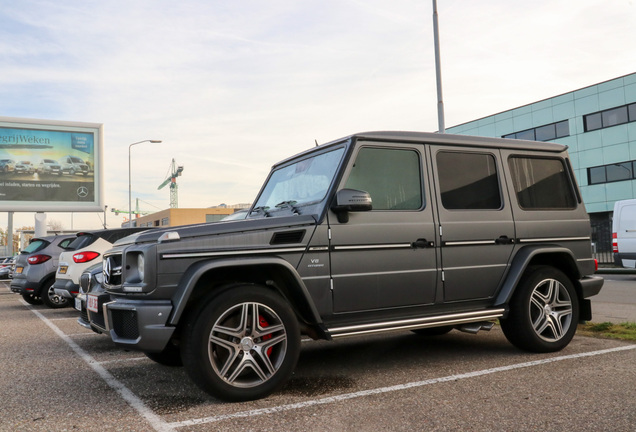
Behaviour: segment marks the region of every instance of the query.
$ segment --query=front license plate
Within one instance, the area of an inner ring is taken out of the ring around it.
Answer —
[[[97,313],[98,311],[98,297],[90,294],[86,296],[86,306],[87,310]]]
[[[75,302],[75,309],[81,312],[82,310],[82,304],[81,299],[80,299],[76,297],[74,300]]]
[[[66,274],[68,267],[66,266],[60,266],[59,269],[59,273],[62,274]]]
[[[23,267],[16,267],[15,272],[17,274],[21,274],[23,270]]]

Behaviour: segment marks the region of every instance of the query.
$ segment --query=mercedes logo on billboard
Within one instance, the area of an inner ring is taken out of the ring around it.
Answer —
[[[87,187],[83,186],[82,186],[77,189],[77,194],[80,198],[84,198],[88,196],[89,192]]]

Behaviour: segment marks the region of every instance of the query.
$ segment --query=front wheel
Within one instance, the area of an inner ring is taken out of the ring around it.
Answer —
[[[575,333],[579,316],[579,305],[577,295],[572,283],[564,273],[547,265],[528,268],[510,303],[510,310],[508,318],[500,320],[502,330],[509,341],[519,348],[534,352],[552,352],[560,350],[569,344]]]
[[[185,327],[182,342],[182,359],[187,372],[194,382],[205,391],[218,398],[230,401],[253,400],[267,396],[285,383],[292,373],[300,352],[300,332],[294,312],[280,295],[263,286],[243,285],[234,286],[214,297]]]

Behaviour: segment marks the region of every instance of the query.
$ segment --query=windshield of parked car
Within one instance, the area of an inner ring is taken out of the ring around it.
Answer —
[[[325,198],[345,149],[339,148],[332,151],[308,157],[286,166],[277,169],[271,175],[252,211],[259,210],[264,213],[284,208],[295,209],[303,205],[319,202]]]

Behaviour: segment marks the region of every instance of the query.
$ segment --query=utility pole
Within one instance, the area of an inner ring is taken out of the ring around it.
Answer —
[[[438,21],[437,2],[436,0],[432,0],[433,6],[433,24],[434,34],[435,56],[436,71],[437,91],[438,127],[438,133],[445,133],[444,109],[442,93],[441,66],[439,42],[439,28]]]

